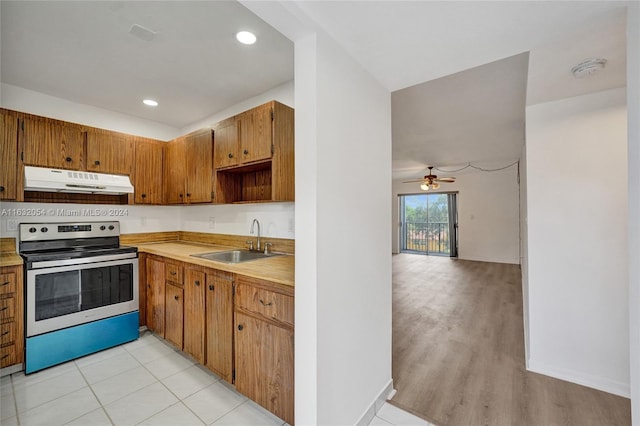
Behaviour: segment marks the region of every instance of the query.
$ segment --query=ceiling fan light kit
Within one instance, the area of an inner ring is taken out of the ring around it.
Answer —
[[[410,183],[421,182],[420,188],[424,191],[428,191],[432,189],[436,190],[440,188],[440,182],[450,183],[456,182],[454,177],[442,178],[438,178],[438,176],[433,174],[432,173],[433,166],[428,166],[429,171],[430,172],[421,179],[408,181],[404,181],[403,183]]]

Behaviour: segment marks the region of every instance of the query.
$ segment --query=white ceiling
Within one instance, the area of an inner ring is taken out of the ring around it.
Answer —
[[[73,101],[156,121],[181,128],[293,79],[293,43],[235,1],[158,2],[154,1],[99,2],[91,1],[4,1],[0,2],[1,12],[1,82]],[[257,34],[258,42],[251,46],[240,45],[233,36],[239,29],[249,29]],[[145,41],[130,34],[129,30],[136,23],[157,33],[152,41]],[[140,102],[147,97],[155,99],[161,104],[153,110]]]
[[[254,2],[243,0],[245,6],[267,12],[271,4],[280,16],[295,9],[295,15],[324,29],[393,94],[393,178],[421,177],[429,164],[442,167],[478,162],[500,164],[518,158],[524,135],[524,114],[526,105],[625,85],[625,2],[603,1],[301,1]],[[236,1],[111,2],[1,1],[2,82],[82,103],[141,117],[181,128],[293,79],[293,44]],[[567,69],[590,56],[604,56],[609,60],[605,73],[580,81],[574,80]],[[259,36],[258,44],[248,47],[237,44],[232,35],[239,29],[253,29]],[[158,32],[150,43],[128,33],[134,23]],[[139,103],[143,97],[155,97],[162,105],[152,110]]]

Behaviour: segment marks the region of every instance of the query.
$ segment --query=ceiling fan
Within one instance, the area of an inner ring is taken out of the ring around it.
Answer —
[[[455,182],[455,177],[448,177],[438,178],[438,176],[433,174],[432,173],[433,166],[428,166],[429,174],[420,179],[415,180],[405,181],[402,183],[408,183],[423,182],[420,186],[422,190],[427,191],[431,189],[440,189],[440,182],[445,183],[451,183]]]

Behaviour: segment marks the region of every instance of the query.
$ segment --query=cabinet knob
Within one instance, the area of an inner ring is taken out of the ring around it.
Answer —
[[[245,149],[243,152],[246,156],[249,152],[249,151]]]
[[[175,295],[174,298],[175,300],[179,300],[179,296],[177,295]]]
[[[209,290],[213,291],[214,290],[214,286],[212,285],[210,285],[208,286]]]
[[[146,198],[147,195],[144,193],[142,195],[141,193],[141,198]]]
[[[231,153],[229,153],[228,156],[228,158],[233,158],[233,154]]]
[[[181,194],[180,192],[179,197],[182,198],[183,196],[182,192]]]
[[[189,197],[191,196],[191,193],[188,193],[186,194],[188,198]]]
[[[0,186],[0,192],[4,192],[5,191],[5,187],[4,186]]]
[[[100,165],[100,161],[99,160],[95,160],[94,163],[96,165]]]
[[[199,280],[195,280],[195,285],[198,286],[200,285],[200,281]]]
[[[176,271],[171,271],[170,274],[175,276],[177,273]]]
[[[70,157],[66,157],[65,160],[67,162],[72,162],[72,158]]]
[[[243,326],[241,323],[239,326],[238,324],[238,330],[241,331],[242,331],[244,327]]]

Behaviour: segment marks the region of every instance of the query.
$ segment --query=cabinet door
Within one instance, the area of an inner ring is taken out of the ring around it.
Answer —
[[[187,269],[184,287],[184,351],[189,354],[200,363],[204,365],[205,357],[205,297],[206,275],[204,272],[191,269]]]
[[[0,199],[7,200],[12,200],[16,199],[17,193],[17,152],[18,130],[18,121],[16,117],[3,113],[0,117],[0,121],[2,124],[2,128],[0,132],[0,164],[2,164],[0,171]]]
[[[146,298],[146,319],[147,327],[159,335],[164,337],[165,331],[165,271],[164,262],[149,258],[147,258],[145,267],[146,269],[147,291]]]
[[[133,156],[133,137],[128,135],[106,131],[87,131],[87,170],[102,173],[108,173],[126,175],[131,175]]]
[[[210,129],[204,129],[196,133],[185,136],[186,156],[186,202],[191,203],[204,203],[212,201],[213,147],[212,133]]]
[[[229,383],[233,381],[233,298],[232,275],[222,272],[207,274],[206,303],[206,366]]]
[[[179,287],[170,284],[166,284],[165,288],[166,294],[165,303],[166,301],[165,326],[165,339],[174,345],[179,349],[183,349],[183,326],[184,316],[183,293],[183,289]]]
[[[40,120],[24,119],[24,164],[28,165],[78,170],[84,170],[84,159],[83,155],[84,135],[80,127],[71,123],[62,124],[51,120]]]
[[[221,168],[237,165],[239,163],[238,152],[239,145],[238,134],[238,121],[234,118],[230,118],[218,124],[214,131],[214,168]]]
[[[292,330],[286,329],[241,313],[236,313],[236,376],[235,383],[237,390],[245,395],[290,424],[294,423],[294,338]]]
[[[240,117],[240,155],[242,164],[271,158],[272,154],[272,121],[273,113],[272,104],[268,103],[257,107],[244,113]]]
[[[163,169],[162,171],[164,142],[149,140],[137,139],[135,146],[135,168],[133,181],[135,194],[135,204],[162,204],[163,200],[162,183]]]
[[[180,204],[185,203],[185,169],[186,165],[185,156],[185,142],[184,138],[179,138],[166,144],[165,149],[164,174],[166,201],[169,204]]]

